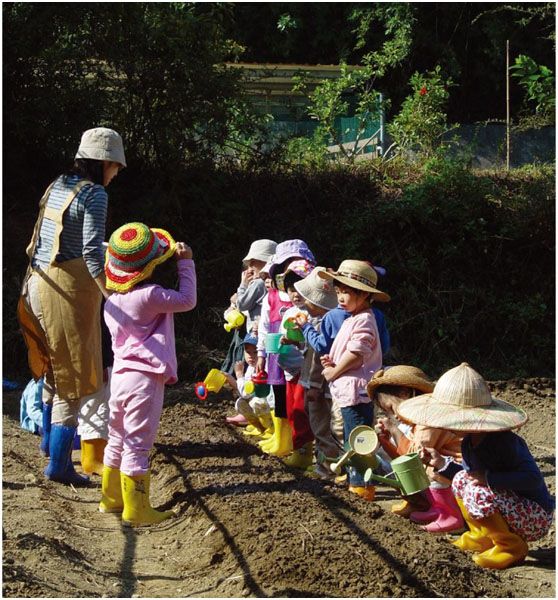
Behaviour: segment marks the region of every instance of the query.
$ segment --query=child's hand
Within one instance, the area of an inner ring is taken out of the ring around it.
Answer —
[[[186,244],[182,242],[177,242],[176,245],[175,256],[176,260],[187,259],[193,259],[193,252],[191,248]]]
[[[247,285],[253,281],[254,279],[254,273],[252,269],[248,268],[249,269],[244,270],[241,275],[241,283],[245,285]]]
[[[488,484],[486,478],[486,472],[480,471],[471,471],[467,474],[473,479],[472,483],[479,486],[488,487]]]
[[[234,365],[234,371],[237,379],[244,376],[244,362],[242,361],[236,361]]]
[[[322,374],[327,382],[329,382],[335,379],[335,371],[334,366],[328,366],[323,369]]]
[[[321,366],[325,367],[334,367],[335,365],[331,359],[330,354],[326,354],[320,357]]]
[[[236,308],[237,304],[237,293],[235,292],[230,298],[231,309],[232,308]]]
[[[435,469],[439,469],[443,467],[445,463],[444,457],[433,448],[424,447],[420,451],[419,455],[422,462],[426,465],[434,468]]]
[[[261,373],[259,372],[265,371],[265,364],[266,360],[265,357],[258,357],[256,367],[256,373]]]
[[[307,316],[303,313],[298,313],[293,319],[296,324],[297,324],[299,328],[302,328],[307,322]]]
[[[394,420],[388,417],[378,418],[378,424],[382,428],[383,432],[393,434],[394,430],[398,430],[397,424]]]
[[[284,335],[280,338],[280,344],[283,345],[297,345],[298,347],[298,342],[290,339]]]
[[[234,390],[238,389],[237,388],[237,385],[236,380],[232,375],[228,373],[222,372],[225,376],[227,380],[228,385]]]

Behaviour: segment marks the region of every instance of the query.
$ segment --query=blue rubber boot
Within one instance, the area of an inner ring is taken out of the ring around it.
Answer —
[[[71,457],[76,428],[55,424],[51,425],[49,451],[50,449],[50,460],[48,465],[44,471],[45,476],[50,480],[69,485],[80,486],[88,485],[90,481],[88,477],[84,477],[78,474],[74,469]]]
[[[51,426],[52,404],[43,403],[42,420],[42,437],[40,445],[40,451],[43,456],[49,457],[49,442],[50,436]]]

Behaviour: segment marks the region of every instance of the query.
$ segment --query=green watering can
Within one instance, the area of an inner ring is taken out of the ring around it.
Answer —
[[[380,463],[374,454],[378,448],[379,442],[377,435],[373,428],[366,426],[357,426],[349,435],[347,452],[336,462],[331,464],[331,470],[339,474],[343,465],[348,464],[364,475],[363,476],[366,483],[373,480],[383,483],[388,486],[400,489],[403,495],[411,495],[429,488],[430,482],[423,465],[417,453],[412,453],[401,456],[391,461],[392,473],[396,478],[383,477],[372,472]]]

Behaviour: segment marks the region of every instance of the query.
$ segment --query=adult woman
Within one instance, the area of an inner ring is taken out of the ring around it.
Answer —
[[[82,399],[98,392],[103,384],[101,357],[100,306],[103,295],[109,297],[105,286],[103,246],[108,198],[105,188],[126,163],[121,136],[111,129],[100,127],[84,131],[72,168],[53,182],[46,191],[39,205],[40,211],[27,252],[30,262],[18,307],[18,314],[28,348],[29,364],[34,377],[45,376],[43,398],[52,421],[48,445],[49,463],[45,470],[46,478],[64,483],[80,484],[87,483],[88,479],[77,474],[72,466],[71,453]]]

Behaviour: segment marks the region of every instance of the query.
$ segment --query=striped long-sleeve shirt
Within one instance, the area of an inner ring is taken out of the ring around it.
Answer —
[[[102,274],[104,269],[104,250],[102,244],[105,238],[105,227],[107,211],[108,197],[103,185],[94,184],[84,186],[64,214],[63,225],[58,255],[54,258],[58,262],[62,262],[76,258],[83,257],[90,274],[94,278]],[[42,223],[32,263],[34,267],[38,266],[45,268],[50,264],[55,230],[55,222],[45,217]],[[60,176],[52,188],[46,205],[56,209],[61,207],[71,190],[81,178],[73,175],[68,177]]]

